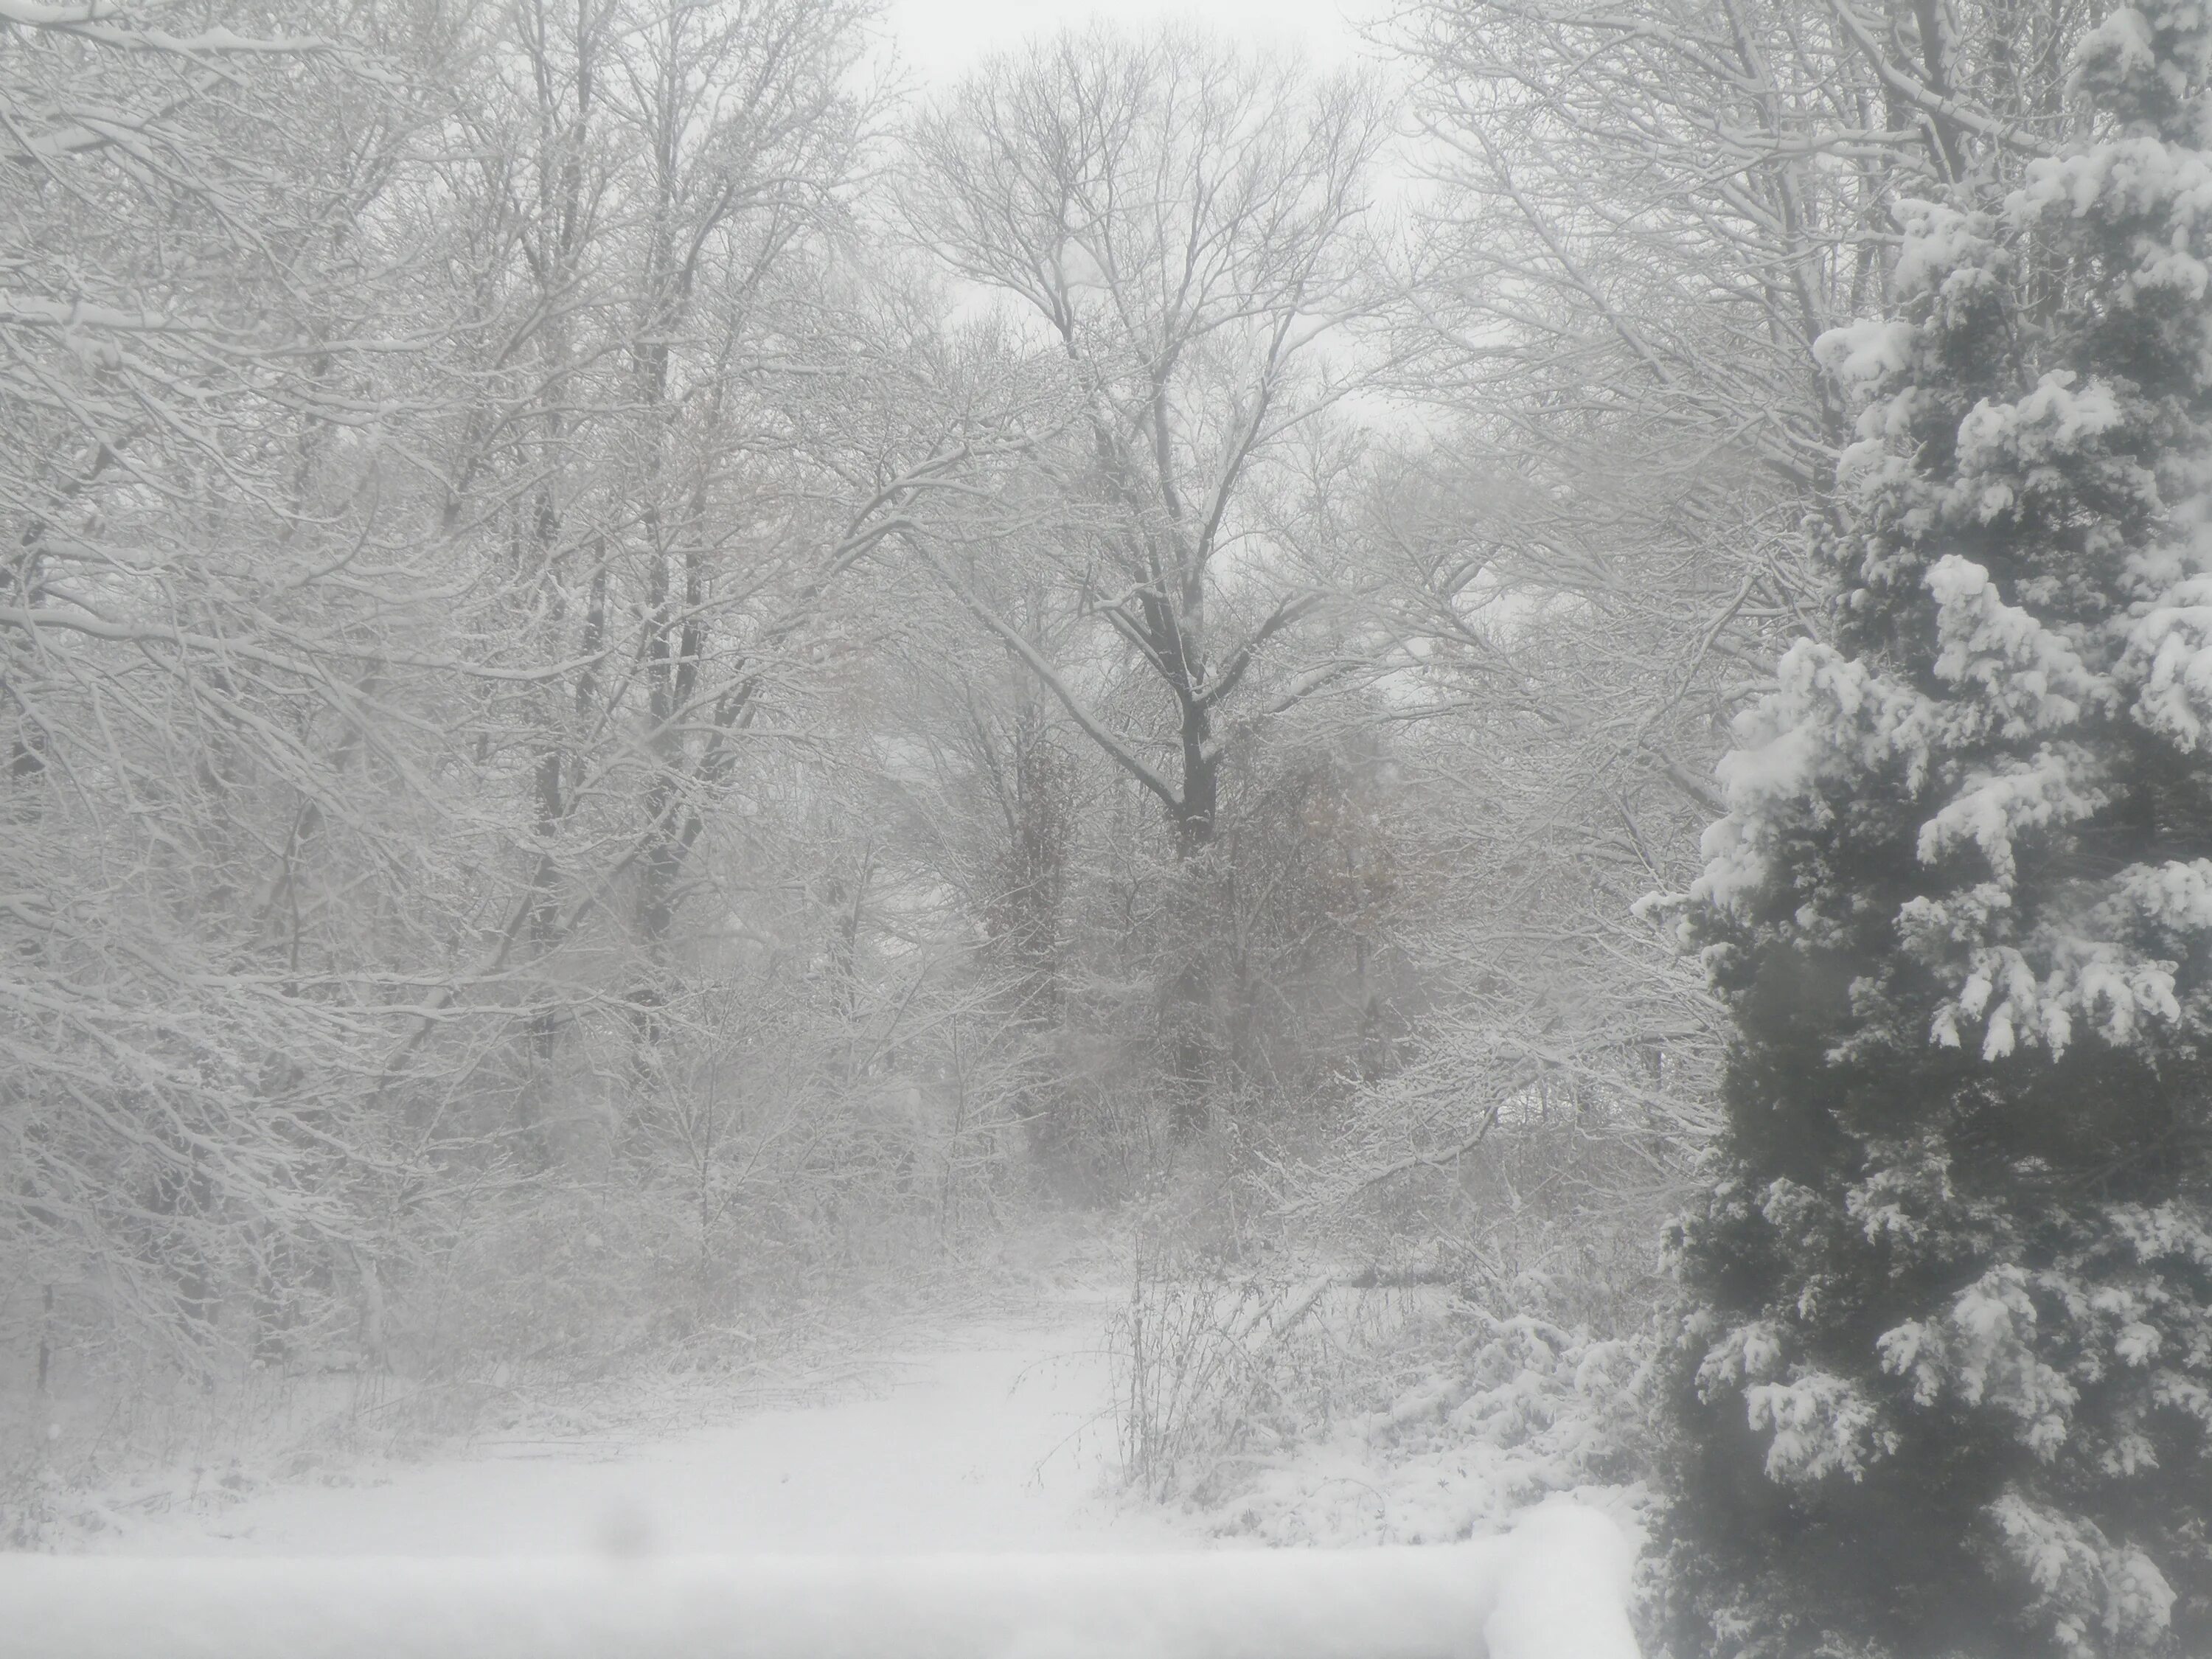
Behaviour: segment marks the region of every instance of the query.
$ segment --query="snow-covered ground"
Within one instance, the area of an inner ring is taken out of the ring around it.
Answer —
[[[933,1327],[829,1388],[769,1407],[732,1401],[721,1421],[673,1431],[666,1412],[637,1413],[627,1437],[599,1430],[526,1439],[493,1435],[435,1457],[271,1485],[222,1506],[112,1507],[87,1558],[0,1557],[0,1597],[37,1659],[135,1655],[157,1629],[210,1659],[356,1659],[368,1654],[586,1656],[699,1652],[706,1632],[744,1627],[752,1650],[782,1659],[855,1659],[894,1647],[930,1654],[1048,1652],[1084,1659],[1146,1652],[1189,1659],[1257,1659],[1288,1652],[1346,1659],[1379,1650],[1517,1659],[1635,1659],[1626,1614],[1628,1542],[1595,1507],[1536,1507],[1513,1534],[1436,1548],[1218,1553],[1220,1516],[1140,1506],[1119,1493],[1105,1295],[1063,1292],[1036,1321],[973,1317]]]
[[[343,1485],[292,1483],[269,1488],[212,1514],[185,1510],[139,1519],[102,1537],[96,1547],[120,1553],[439,1556],[608,1551],[617,1554],[795,1551],[1146,1549],[1175,1543],[1179,1534],[1170,1516],[1121,1502],[1109,1489],[1113,1449],[1103,1302],[1072,1299],[1040,1322],[973,1322],[866,1368],[858,1378],[817,1401],[763,1410],[663,1439],[592,1434],[562,1440],[487,1441],[422,1463],[386,1465]]]
[[[32,1659],[685,1659],[740,1650],[756,1659],[1638,1659],[1622,1601],[1628,1567],[1623,1539],[1610,1522],[1589,1509],[1550,1505],[1510,1536],[1436,1547],[1338,1551],[977,1552],[902,1555],[411,1558],[157,1558],[0,1556],[0,1607],[7,1607],[10,1654]]]

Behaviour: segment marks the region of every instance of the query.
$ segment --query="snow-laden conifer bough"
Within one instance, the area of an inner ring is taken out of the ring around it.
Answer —
[[[1708,1194],[1683,1223],[1678,1261],[1688,1295],[1668,1582],[1679,1651],[1741,1656],[1958,1654],[1984,1659],[2197,1659],[2212,1651],[2212,11],[2198,0],[2112,5],[2073,46],[2067,123],[2021,140],[2024,160],[1964,172],[1935,199],[1900,201],[1893,312],[1823,333],[1814,350],[1856,414],[1820,548],[1831,570],[1830,636],[1792,644],[1717,769],[1731,810],[1708,834],[1686,930],[1735,1024]]]
[[[1638,1659],[1626,1611],[1632,1552],[1615,1523],[1595,1510],[1559,1501],[1540,1507],[1510,1535],[1453,1545],[1335,1551],[1214,1550],[1122,1555],[1101,1553],[863,1556],[214,1559],[16,1556],[0,1559],[7,1650],[19,1659]]]

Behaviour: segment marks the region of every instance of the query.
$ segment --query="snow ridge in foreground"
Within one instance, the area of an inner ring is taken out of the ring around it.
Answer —
[[[852,1556],[405,1559],[18,1557],[0,1559],[0,1594],[19,1659],[132,1659],[155,1650],[181,1659],[658,1659],[728,1653],[761,1659],[1638,1659],[1626,1612],[1631,1553],[1618,1527],[1597,1510],[1553,1503],[1504,1537],[1448,1546],[1352,1550]]]

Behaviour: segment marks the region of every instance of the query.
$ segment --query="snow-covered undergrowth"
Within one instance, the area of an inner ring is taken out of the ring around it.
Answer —
[[[1116,1424],[1127,1479],[1156,1499],[1182,1504],[1211,1531],[1283,1546],[1435,1543],[1498,1534],[1546,1498],[1565,1494],[1608,1512],[1639,1540],[1650,1515],[1654,1340],[1647,1334],[1606,1340],[1528,1316],[1497,1316],[1448,1285],[1371,1285],[1330,1273],[1303,1278],[1178,1270],[1139,1273],[1114,1328]]]
[[[408,1466],[459,1454],[550,1452],[605,1457],[753,1413],[839,1399],[880,1384],[887,1356],[964,1322],[1024,1316],[1099,1280],[1114,1242],[1058,1224],[1008,1230],[989,1254],[922,1263],[679,1331],[641,1332],[628,1352],[603,1355],[589,1365],[497,1358],[421,1375],[348,1363],[241,1368],[237,1374],[185,1385],[153,1364],[38,1398],[27,1388],[0,1389],[0,1550],[101,1548],[154,1526],[210,1524],[258,1495],[299,1486],[340,1489],[382,1482]]]
[[[650,1436],[702,1417],[805,1393],[828,1394],[866,1369],[866,1317],[860,1304],[796,1310],[776,1327],[773,1352],[760,1337],[734,1333],[718,1352],[645,1348],[625,1371],[586,1377],[515,1365],[431,1379],[354,1370],[287,1374],[261,1371],[221,1382],[204,1392],[180,1389],[125,1397],[99,1412],[100,1401],[58,1401],[46,1445],[21,1433],[0,1477],[0,1544],[17,1549],[91,1548],[176,1517],[211,1522],[257,1494],[294,1485],[345,1488],[383,1480],[391,1468],[454,1450],[534,1445],[583,1447]]]

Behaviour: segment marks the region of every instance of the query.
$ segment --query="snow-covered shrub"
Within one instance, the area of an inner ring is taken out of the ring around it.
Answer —
[[[1299,1374],[1312,1369],[1325,1336],[1307,1323],[1328,1287],[1326,1279],[1303,1285],[1279,1278],[1226,1271],[1184,1258],[1170,1266],[1140,1256],[1129,1298],[1109,1326],[1113,1358],[1113,1404],[1123,1480],[1157,1500],[1212,1495],[1251,1446],[1280,1444],[1283,1436],[1282,1407]]]
[[[1273,1544],[1335,1546],[1381,1542],[1431,1542],[1499,1532],[1522,1510],[1557,1493],[1577,1494],[1636,1524],[1650,1501],[1642,1477],[1651,1458],[1650,1339],[1599,1340],[1526,1316],[1501,1318],[1462,1306],[1441,1310],[1426,1323],[1427,1343],[1394,1342],[1395,1366],[1370,1362],[1366,1387],[1346,1394],[1334,1422],[1309,1425],[1309,1440],[1292,1454],[1255,1460],[1212,1507],[1220,1529],[1255,1534]]]
[[[1672,1294],[1656,1241],[1686,1192],[1695,1141],[1673,1127],[1656,1125],[1628,1114],[1543,1103],[1533,1089],[1515,1103],[1517,1120],[1464,1127],[1468,1108],[1449,1097],[1430,1111],[1431,1123],[1407,1115],[1390,1126],[1393,1133],[1302,1175],[1293,1188],[1291,1220],[1300,1239],[1327,1256],[1376,1263],[1387,1272],[1439,1273],[1463,1285],[1483,1306],[1522,1312],[1609,1336],[1640,1328],[1658,1301]]]
[[[2079,45],[2075,85],[2090,106],[2084,143],[1905,206],[1897,279],[1905,311],[1828,334],[1818,352],[1857,416],[1825,545],[1837,578],[1834,640],[1796,644],[1720,769],[1731,812],[1710,832],[1687,924],[1741,1031],[1723,1086],[1729,1122],[1708,1195],[1681,1231],[1681,1259],[1697,1306],[1680,1344],[1677,1652],[2171,1656],[2212,1651],[2212,1104],[2203,1061],[2212,1028],[2212,17],[2193,0],[2150,0],[2112,10]]]
[[[1154,1497],[1195,1505],[1216,1530],[1290,1546],[1440,1541],[1503,1531],[1521,1510],[1556,1493],[1577,1493],[1637,1525],[1649,1499],[1642,1479],[1653,1457],[1655,1328],[1606,1339],[1528,1315],[1493,1316],[1452,1284],[1374,1285],[1338,1276],[1237,1276],[1156,1270],[1140,1277],[1114,1332],[1116,1414],[1126,1474]]]

